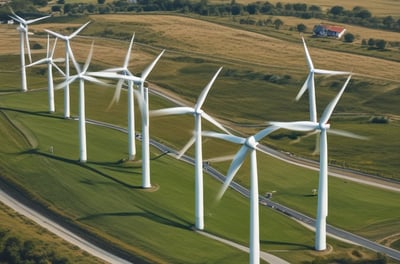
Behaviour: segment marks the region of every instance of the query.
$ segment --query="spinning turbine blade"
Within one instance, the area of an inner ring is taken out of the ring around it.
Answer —
[[[211,137],[224,140],[237,144],[244,144],[246,140],[244,138],[229,134],[223,134],[210,131],[203,131],[202,134],[204,136]]]
[[[220,200],[228,188],[237,172],[239,170],[243,163],[247,153],[249,150],[248,146],[243,145],[235,156],[228,170],[225,181],[224,181],[223,185],[217,195],[217,199]]]
[[[227,129],[212,117],[208,114],[204,112],[202,113],[202,117],[208,121],[213,124],[217,127],[223,131],[228,134],[231,134]]]
[[[358,135],[347,131],[332,129],[330,129],[329,128],[328,133],[336,135],[338,135],[346,137],[358,139],[362,140],[366,140],[369,138],[364,136]]]
[[[189,148],[195,143],[195,138],[196,140],[195,136],[192,136],[188,142],[186,144],[180,151],[178,154],[177,159],[180,159]]]
[[[276,126],[270,126],[262,130],[256,134],[254,136],[256,142],[260,141],[263,138],[273,132],[277,130],[278,129],[280,128]]]
[[[150,115],[153,116],[173,115],[186,114],[190,114],[194,113],[194,109],[190,107],[174,107],[170,108],[162,109],[150,111]]]
[[[85,73],[87,70],[91,61],[93,53],[93,49],[94,43],[93,41],[88,55],[88,56],[83,68],[82,72]]]
[[[304,38],[302,35],[302,40],[306,56],[307,63],[310,70],[313,70],[314,68],[314,66],[310,55]]]
[[[295,122],[269,122],[270,125],[290,130],[299,131],[310,131],[314,130],[318,128],[318,123],[316,123],[309,121],[297,121]]]

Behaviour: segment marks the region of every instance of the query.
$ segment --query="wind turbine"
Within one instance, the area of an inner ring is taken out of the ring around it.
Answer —
[[[235,156],[228,170],[225,181],[216,198],[220,199],[223,195],[229,186],[237,172],[239,170],[245,159],[247,154],[250,153],[250,239],[249,243],[250,259],[250,264],[256,264],[260,263],[260,250],[259,227],[259,200],[258,179],[257,164],[256,151],[258,143],[264,137],[278,129],[278,127],[272,125],[262,130],[253,136],[246,138],[239,137],[237,136],[212,132],[203,132],[204,136],[212,137],[222,139],[234,143],[243,145],[242,146]]]
[[[66,79],[70,78],[69,56],[73,57],[72,48],[71,50],[70,41],[73,38],[87,26],[90,22],[90,21],[83,25],[71,34],[67,36],[45,29],[46,32],[52,35],[65,41],[65,73]],[[70,103],[69,86],[69,82],[64,88],[64,118],[70,118]]]
[[[202,147],[202,138],[201,131],[202,133],[201,119],[204,118],[228,134],[231,134],[222,125],[209,115],[202,110],[201,108],[210,89],[218,75],[222,69],[222,66],[216,73],[208,84],[203,90],[199,97],[195,106],[193,107],[176,107],[157,110],[151,112],[152,116],[168,115],[177,114],[177,115],[184,114],[189,114],[193,115],[195,120],[194,129],[194,135],[182,150],[178,156],[179,159],[189,147],[195,142],[195,225],[197,229],[202,230],[204,229],[204,210],[203,187],[203,170]]]
[[[55,39],[52,50],[50,52],[50,39],[48,34],[47,43],[47,48],[46,57],[30,64],[26,66],[29,67],[36,65],[43,64],[47,64],[48,68],[48,96],[49,112],[51,113],[55,112],[54,95],[53,73],[52,69],[53,65],[63,76],[65,76],[64,72],[56,65],[56,62],[61,62],[65,60],[62,58],[53,59],[54,54],[57,41],[57,38]]]
[[[16,21],[20,23],[17,29],[20,33],[20,45],[21,67],[21,88],[24,93],[28,90],[27,87],[26,75],[25,62],[25,50],[24,46],[25,46],[24,42],[26,42],[26,46],[30,63],[32,62],[28,35],[29,33],[28,29],[28,25],[33,23],[44,19],[50,17],[50,15],[34,19],[28,20],[26,20],[19,16],[12,10],[11,9],[12,15],[9,16]]]
[[[87,59],[82,69],[81,68],[76,61],[72,53],[70,53],[72,61],[76,68],[77,74],[73,76],[71,76],[62,83],[55,88],[60,88],[64,87],[77,80],[79,80],[79,135],[80,157],[80,162],[87,162],[86,130],[85,105],[85,90],[84,85],[86,80],[98,84],[103,85],[107,85],[107,84],[91,76],[87,71],[89,66],[93,51],[93,43],[92,45]]]
[[[304,47],[307,62],[309,70],[309,73],[306,80],[300,90],[296,97],[296,101],[299,100],[306,90],[308,90],[309,98],[310,121],[317,122],[316,96],[315,95],[315,83],[314,76],[315,74],[332,75],[350,75],[350,72],[339,71],[335,71],[319,69],[314,68],[314,66],[306,44],[304,37],[302,35],[302,39]]]
[[[128,148],[129,160],[134,160],[136,154],[135,133],[134,105],[134,88],[133,90],[134,81],[130,80],[127,80],[128,84],[128,116]],[[113,72],[118,72],[125,75],[130,76],[134,76],[128,68],[131,55],[131,52],[135,35],[133,34],[124,62],[122,67],[116,68],[107,69],[106,71]],[[117,84],[114,96],[109,106],[109,109],[112,104],[119,101],[122,85],[125,80],[124,79],[120,79]]]
[[[349,82],[352,76],[350,75],[341,89],[334,99],[331,101],[325,109],[321,117],[319,122],[308,121],[286,122],[270,122],[271,125],[282,128],[297,131],[319,131],[320,139],[319,146],[320,144],[320,169],[319,176],[318,199],[316,226],[315,249],[321,251],[326,249],[326,218],[328,214],[328,155],[327,132],[338,135],[361,139],[365,138],[349,132],[330,129],[329,120],[333,111]]]
[[[163,50],[150,65],[142,72],[141,77],[131,76],[126,75],[108,71],[104,71],[97,73],[90,73],[91,76],[106,78],[117,79],[121,79],[129,81],[133,81],[139,85],[139,102],[144,102],[141,104],[139,104],[141,112],[142,118],[142,129],[141,133],[142,139],[142,188],[151,188],[150,177],[150,151],[149,144],[150,146],[149,123],[149,111],[148,88],[144,88],[144,84],[148,76],[162,55],[164,54],[165,50]],[[119,95],[116,97],[119,98]]]

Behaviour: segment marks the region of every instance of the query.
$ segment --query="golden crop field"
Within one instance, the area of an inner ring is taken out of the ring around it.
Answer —
[[[135,31],[135,23],[140,27],[146,26],[161,37],[157,45],[165,47],[169,51],[178,51],[190,53],[196,53],[203,56],[221,60],[222,66],[225,61],[233,60],[245,63],[249,63],[270,69],[284,70],[295,72],[306,72],[306,65],[300,35],[298,43],[293,43],[251,32],[227,27],[190,18],[167,15],[150,15],[144,16],[126,15],[114,15],[100,16],[94,15],[90,17],[95,21],[99,19],[103,21],[132,23],[132,31]],[[309,52],[313,58],[316,67],[352,71],[359,74],[399,81],[398,71],[400,63],[358,55],[325,50],[312,47]]]
[[[305,3],[308,5],[315,5],[320,6],[324,11],[334,6],[341,6],[348,10],[350,10],[357,6],[363,7],[369,10],[375,16],[387,16],[400,17],[400,2],[397,0],[355,0],[351,1],[341,0],[334,1],[324,0],[315,0],[317,1],[305,0],[301,1],[295,0],[286,0],[284,1],[272,0],[268,2],[275,4],[279,2],[284,3]],[[257,1],[251,0],[239,0],[235,2],[246,4],[251,3]],[[226,3],[229,1],[222,1]]]

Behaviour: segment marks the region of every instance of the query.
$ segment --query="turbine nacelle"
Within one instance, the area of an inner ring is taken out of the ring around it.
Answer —
[[[254,149],[255,150],[258,144],[259,143],[255,140],[254,136],[251,136],[247,138],[244,144],[246,146],[251,149]]]

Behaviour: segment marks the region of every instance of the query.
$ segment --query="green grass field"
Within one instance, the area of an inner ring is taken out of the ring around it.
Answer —
[[[0,159],[2,174],[21,186],[29,186],[30,194],[50,208],[68,217],[102,237],[145,258],[151,262],[162,263],[244,263],[249,258],[246,254],[193,233],[193,168],[167,156],[152,160],[152,184],[157,187],[155,192],[146,192],[140,188],[141,171],[140,162],[121,162],[127,155],[127,137],[123,133],[88,125],[88,164],[78,164],[77,122],[62,119],[62,90],[56,92],[57,114],[47,115],[46,91],[7,93],[18,91],[19,83],[18,67],[9,65],[18,65],[18,56],[2,57],[0,65],[2,82],[0,99],[1,145]],[[297,69],[296,65],[305,64],[303,56],[293,55],[294,64],[288,68],[293,77],[286,85],[267,82],[260,75],[269,73],[283,75],[282,68],[276,67],[269,72],[268,63],[258,64],[261,59],[239,62],[240,54],[231,59],[222,53],[202,58],[206,51],[192,45],[195,52],[190,52],[190,40],[171,35],[162,42],[161,33],[149,23],[142,25],[138,40],[151,39],[156,48],[137,44],[134,53],[134,72],[139,72],[166,44],[167,52],[151,75],[150,80],[190,102],[194,102],[200,92],[220,65],[224,63],[224,70],[216,82],[205,105],[206,110],[242,134],[254,133],[269,120],[293,120],[307,117],[307,99],[294,104],[293,99],[306,74],[304,69]],[[382,125],[368,123],[369,116],[390,114],[398,117],[395,95],[400,87],[389,80],[377,88],[378,80],[356,78],[346,93],[331,121],[333,126],[371,137],[369,141],[359,141],[329,137],[331,162],[369,171],[391,178],[398,178],[397,149],[400,143],[396,136],[398,123],[394,117],[391,123]],[[399,215],[398,194],[339,180],[331,177],[329,185],[329,223],[362,235],[374,240],[383,240],[399,228]],[[334,251],[326,256],[313,251],[313,233],[289,219],[268,209],[262,209],[261,214],[261,248],[292,262],[299,260],[310,261],[318,257],[365,259],[377,257],[374,253],[330,239]],[[259,154],[260,193],[276,190],[273,199],[310,215],[315,215],[316,197],[309,194],[317,185],[317,173],[294,167]],[[218,204],[213,200],[221,184],[206,176],[205,181],[206,213],[206,230],[246,245],[248,238],[248,201],[230,190]],[[111,89],[87,85],[87,117],[126,126],[126,98],[122,95],[121,102],[109,111],[105,111],[113,92]],[[182,147],[191,135],[194,120],[190,117],[163,117],[150,119],[152,137],[177,148]],[[94,55],[93,63],[96,68],[122,61],[128,42],[96,39],[97,50]],[[293,145],[285,136],[280,139],[269,138],[264,143],[307,156],[315,143],[313,136]],[[206,158],[235,153],[238,147],[205,139],[204,152]],[[326,88],[318,90],[319,110],[333,97],[341,83],[328,79],[319,79],[318,83]],[[28,80],[31,88],[46,87],[46,77],[31,68]],[[90,41],[83,39],[75,44],[79,49],[78,58],[83,61]],[[237,181],[248,187],[248,167],[247,162],[236,177]],[[129,36],[133,25],[109,21],[110,27],[117,28]],[[71,86],[71,114],[77,115],[77,97],[76,86]],[[150,97],[151,109],[158,109],[171,104],[156,97]],[[97,34],[102,26],[97,16],[88,33]],[[230,163],[212,163],[224,173]],[[151,157],[158,157],[161,153],[152,148]],[[362,252],[362,258],[350,253],[355,250]],[[114,43],[113,49],[104,44]],[[214,129],[206,124],[204,129]],[[249,128],[244,124],[257,125]],[[345,113],[352,113],[349,118]]]

